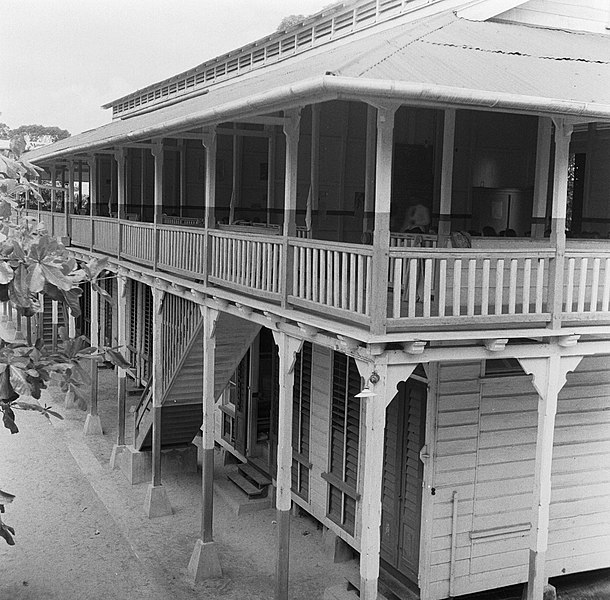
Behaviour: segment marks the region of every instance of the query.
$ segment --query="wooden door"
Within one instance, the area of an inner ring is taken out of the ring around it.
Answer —
[[[384,469],[382,491],[382,526],[381,559],[416,583],[418,579],[423,465],[418,455],[425,442],[425,423],[427,388],[425,383],[415,380],[400,383],[396,397],[387,408]]]
[[[235,449],[245,456],[247,447],[248,415],[249,380],[250,360],[250,352],[248,351],[240,363],[236,371],[235,419],[235,430],[234,434],[235,440]]]

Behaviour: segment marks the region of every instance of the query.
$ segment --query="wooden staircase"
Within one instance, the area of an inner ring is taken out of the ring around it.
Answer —
[[[227,474],[227,478],[240,488],[250,499],[267,497],[268,489],[272,482],[270,478],[250,464],[245,463],[238,466],[237,471]]]
[[[44,295],[43,313],[39,313],[39,319],[42,318],[42,323],[39,322],[37,336],[42,338],[45,345],[49,348],[52,346],[53,334],[52,311],[52,301],[48,296]],[[63,307],[59,304],[58,311],[58,327],[65,327],[66,325]]]
[[[192,334],[186,338],[182,336],[182,343],[172,343],[172,339],[164,340],[165,352],[173,352],[175,367],[172,376],[165,375],[165,388],[162,399],[161,420],[161,446],[168,447],[189,444],[198,432],[202,423],[203,368],[203,329],[201,317],[198,316],[197,323],[192,328]],[[228,384],[231,376],[256,337],[260,329],[259,325],[226,313],[221,313],[216,328],[215,399],[218,399]],[[152,387],[149,382],[141,397],[135,412],[134,429],[134,445],[136,450],[149,449],[152,444]]]

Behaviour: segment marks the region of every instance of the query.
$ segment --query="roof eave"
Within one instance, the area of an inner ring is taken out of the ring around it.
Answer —
[[[32,162],[46,161],[81,152],[91,152],[113,145],[119,145],[159,136],[171,132],[183,131],[194,127],[229,121],[233,118],[252,116],[302,105],[312,100],[318,103],[334,99],[364,100],[373,103],[387,101],[406,101],[433,107],[464,108],[540,114],[565,117],[581,121],[610,121],[610,105],[488,91],[392,80],[367,79],[332,75],[324,75],[287,85],[217,106],[136,129],[123,134],[102,139],[95,142],[85,142],[33,157]]]

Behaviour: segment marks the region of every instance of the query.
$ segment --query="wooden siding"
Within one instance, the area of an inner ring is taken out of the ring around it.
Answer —
[[[538,398],[528,375],[480,378],[480,362],[441,365],[437,418],[434,512],[432,528],[430,599],[444,598],[449,595],[452,536],[453,492],[458,491],[457,539],[455,547],[454,594],[463,594],[525,581],[527,577]],[[610,566],[610,470],[607,459],[610,448],[610,357],[586,357],[560,393],[556,424],[548,569],[549,576]]]
[[[606,0],[532,0],[518,7],[498,15],[497,20],[502,20],[557,28],[607,33],[605,27],[608,22],[610,9]]]

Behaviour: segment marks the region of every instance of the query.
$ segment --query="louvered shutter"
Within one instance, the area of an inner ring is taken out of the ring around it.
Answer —
[[[311,401],[311,381],[312,347],[311,342],[305,342],[302,349],[297,356],[294,369],[292,442],[293,452],[292,475],[292,490],[307,501],[309,494],[309,448]]]

